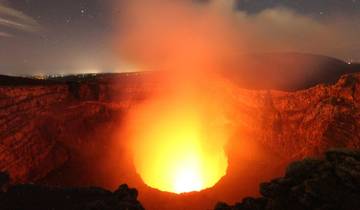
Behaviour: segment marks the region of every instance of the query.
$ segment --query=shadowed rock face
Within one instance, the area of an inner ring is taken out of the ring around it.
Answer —
[[[130,189],[127,185],[121,185],[116,191],[112,192],[99,188],[91,187],[93,188],[66,188],[48,187],[36,185],[17,185],[9,187],[6,191],[0,193],[0,205],[2,210],[50,210],[48,209],[57,210],[144,210],[144,209],[137,199],[138,192],[134,189]]]
[[[325,159],[307,159],[290,164],[287,169],[285,176],[260,185],[260,192],[263,197],[257,198],[245,198],[242,202],[232,206],[222,203],[217,204],[215,210],[310,210],[320,209],[333,210],[354,210],[360,208],[360,151],[342,150],[331,150],[326,153]]]

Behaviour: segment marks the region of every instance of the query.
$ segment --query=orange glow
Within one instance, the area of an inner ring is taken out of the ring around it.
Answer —
[[[133,123],[133,127],[135,127],[133,139],[134,163],[136,169],[145,183],[149,186],[163,191],[179,193],[195,191],[199,191],[213,186],[226,174],[227,166],[227,158],[224,151],[224,145],[227,139],[227,133],[223,123],[219,119],[215,111],[215,107],[211,104],[207,106],[212,108],[205,108],[204,101],[199,100],[195,100],[195,97],[178,98],[180,94],[176,94],[173,98],[169,97],[145,103],[141,106],[137,107],[132,119],[136,119]]]
[[[219,11],[214,7],[203,7],[187,1],[170,1],[156,0],[148,1],[132,0],[121,4],[125,10],[120,14],[121,38],[115,42],[122,58],[147,69],[160,70],[162,74],[156,84],[155,93],[151,92],[144,103],[138,104],[130,110],[128,126],[130,130],[129,141],[132,147],[134,165],[136,170],[146,184],[159,190],[178,193],[198,191],[214,186],[226,173],[228,163],[224,148],[229,136],[227,115],[230,107],[229,98],[230,93],[228,81],[224,83],[215,73],[223,68],[223,61],[232,56],[233,50],[229,54],[229,49],[233,49],[232,41],[237,39],[230,30],[232,23],[223,11]]]

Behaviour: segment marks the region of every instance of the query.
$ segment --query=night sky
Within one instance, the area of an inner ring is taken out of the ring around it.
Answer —
[[[112,44],[114,21],[113,14],[118,11],[111,0],[0,0],[0,74],[29,74],[52,73],[82,73],[126,70],[127,66],[120,65],[121,60],[113,51]],[[360,27],[360,0],[238,0],[235,6],[237,10],[244,11],[250,14],[256,14],[266,9],[277,7],[288,8],[306,17],[312,18],[316,21],[321,21],[335,17],[349,23],[353,27]],[[345,59],[360,61],[360,43],[353,43],[351,50],[341,49],[342,54],[333,53],[328,55]]]

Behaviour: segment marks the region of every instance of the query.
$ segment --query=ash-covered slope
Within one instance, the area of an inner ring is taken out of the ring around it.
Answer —
[[[285,176],[260,185],[260,192],[263,197],[257,198],[246,198],[240,203],[230,206],[225,203],[218,203],[214,210],[320,210],[355,210],[360,209],[360,151],[343,150],[329,150],[325,155],[325,159],[307,159],[290,164],[287,169]]]

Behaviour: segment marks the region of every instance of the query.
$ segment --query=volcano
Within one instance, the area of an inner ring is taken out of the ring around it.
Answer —
[[[228,137],[216,136],[218,141],[206,140],[212,142],[223,142],[207,150],[199,149],[202,141],[198,141],[197,119],[187,117],[196,109],[203,109],[190,103],[175,113],[165,109],[175,102],[168,99],[161,111],[152,109],[145,110],[138,106],[151,96],[165,90],[159,84],[162,72],[84,75],[77,75],[58,78],[41,79],[0,76],[0,121],[0,171],[8,172],[13,183],[31,183],[69,187],[76,187],[98,186],[113,190],[117,190],[119,183],[126,183],[137,188],[140,192],[139,198],[146,209],[182,209],[190,206],[194,209],[211,209],[219,201],[234,203],[247,196],[258,196],[258,183],[280,176],[288,163],[308,156],[319,157],[328,149],[334,147],[360,148],[359,132],[360,74],[355,72],[358,67],[331,58],[294,54],[280,54],[277,63],[281,67],[268,69],[263,76],[277,74],[280,79],[267,84],[257,83],[256,87],[241,83],[240,72],[220,72],[232,86],[221,90],[222,94],[230,96],[232,108],[226,114],[226,119],[216,120],[222,122],[221,126],[217,125],[205,131],[216,133],[224,124],[234,131]],[[299,57],[312,60],[320,59],[322,68],[295,86],[283,83],[289,75],[280,73]],[[137,110],[136,115],[151,115],[152,122],[133,122],[137,125],[147,125],[139,128],[153,131],[144,134],[145,144],[134,144],[130,150],[128,142],[135,136],[128,134],[129,125],[127,120],[133,110]],[[175,172],[177,185],[167,185],[166,173],[171,174],[175,170],[180,166],[185,173]],[[250,55],[249,66],[257,66],[256,62],[266,63],[267,57],[263,55]],[[164,138],[169,145],[164,147],[168,153],[156,150],[147,150],[155,145],[165,145]],[[207,85],[207,92],[216,93],[218,86]],[[199,162],[203,162],[210,167],[197,171]],[[156,174],[157,168],[165,165],[164,173]],[[210,118],[214,116],[212,109],[204,114]],[[157,160],[168,161],[166,164],[155,165]],[[174,163],[171,157],[179,157]],[[194,147],[190,142],[199,142]],[[131,154],[134,149],[137,159]],[[183,160],[183,151],[188,159]],[[155,156],[161,152],[165,156]],[[274,60],[274,54],[269,56]]]

